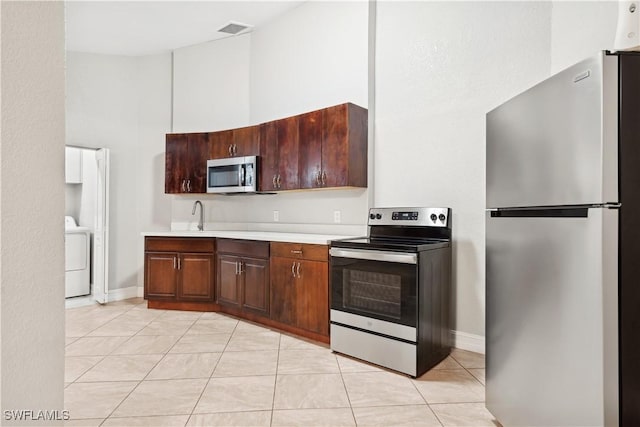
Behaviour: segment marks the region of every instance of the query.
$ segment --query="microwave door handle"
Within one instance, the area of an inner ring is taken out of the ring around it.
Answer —
[[[247,166],[243,164],[241,165],[240,166],[239,172],[240,182],[240,186],[245,186],[246,172],[245,167]]]

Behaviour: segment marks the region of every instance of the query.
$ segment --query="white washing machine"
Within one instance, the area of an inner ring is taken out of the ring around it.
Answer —
[[[91,236],[89,227],[78,227],[73,217],[65,216],[65,298],[87,295],[90,295],[90,242]]]

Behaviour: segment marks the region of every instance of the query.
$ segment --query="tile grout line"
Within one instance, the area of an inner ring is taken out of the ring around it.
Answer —
[[[416,381],[417,383],[419,377],[415,377],[417,378],[411,378],[410,381],[413,386],[425,403],[426,406],[429,410],[434,416],[440,425],[440,426],[444,426],[444,424],[442,421],[431,407],[425,396],[421,393],[416,384]]]
[[[329,349],[334,357],[335,358],[338,369],[345,393],[349,404],[349,408],[351,412],[352,418],[354,422],[354,427],[358,425],[353,406],[352,405],[351,401],[346,384],[344,379],[342,367],[338,361],[336,353]]]
[[[276,362],[276,371],[274,377],[274,387],[272,395],[272,406],[271,410],[270,423],[269,425],[272,426],[273,424],[273,418],[275,407],[275,401],[276,391],[278,376],[279,364],[281,347],[282,339],[282,334],[280,334],[278,341],[278,348]]]
[[[190,328],[189,326],[185,331],[164,353],[159,353],[163,355],[162,356],[143,378],[139,380],[135,387],[129,392],[109,414],[104,420],[102,424],[112,417],[112,416],[117,410],[131,395],[157,366],[164,358],[175,345],[186,333]],[[111,352],[111,353],[134,337],[137,336],[145,336],[143,335],[137,335],[143,328],[136,333],[118,347]],[[151,323],[157,320],[158,317],[163,316],[161,315],[147,323],[147,327]],[[193,321],[192,327],[201,315]],[[159,354],[157,353],[150,353],[153,354]]]
[[[221,352],[219,357],[215,364],[215,365],[211,372],[207,381],[193,407],[187,419],[185,426],[187,426],[191,420],[194,415],[199,415],[194,413],[194,412],[201,400],[214,375],[215,371],[223,356],[239,323],[238,320],[230,334],[226,344]]]

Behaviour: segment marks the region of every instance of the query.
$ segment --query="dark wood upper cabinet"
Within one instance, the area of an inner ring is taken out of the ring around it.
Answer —
[[[206,193],[206,162],[209,152],[209,137],[207,133],[190,133],[186,134],[166,134],[166,141],[165,164],[165,193]]]
[[[232,148],[233,144],[233,130],[227,130],[214,132],[209,133],[209,159],[217,159],[222,158],[231,157]]]
[[[259,191],[270,191],[304,189],[324,187],[367,187],[368,146],[367,141],[367,110],[351,103],[347,103],[253,126],[207,133],[166,134],[165,193],[206,193],[206,160],[240,156],[259,155]]]
[[[289,190],[299,188],[298,165],[298,149],[299,141],[298,116],[288,118],[265,123],[260,126],[260,153],[261,157],[260,172],[260,187],[262,191]]]
[[[322,158],[323,110],[319,110],[301,115],[299,121],[299,168],[300,188],[313,188],[321,186]]]
[[[322,116],[322,163],[321,186],[326,187],[340,187],[344,186],[359,187],[367,187],[367,109],[348,103],[324,109]]]
[[[241,156],[246,156],[259,155],[260,151],[260,125],[251,126],[229,130],[214,132],[209,133],[209,158],[214,159]]]
[[[300,135],[300,151],[299,164],[300,188],[337,187],[367,187],[367,110],[351,103],[346,103],[301,115],[299,123]]]

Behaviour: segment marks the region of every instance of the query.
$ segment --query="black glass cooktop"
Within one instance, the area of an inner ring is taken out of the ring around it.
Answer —
[[[367,237],[335,240],[331,242],[331,247],[357,249],[379,250],[403,252],[416,252],[444,247],[448,247],[450,243],[448,239],[435,239],[431,238],[413,239],[396,239]]]

